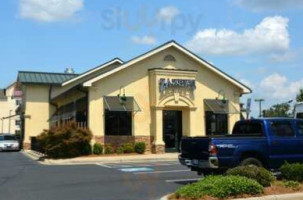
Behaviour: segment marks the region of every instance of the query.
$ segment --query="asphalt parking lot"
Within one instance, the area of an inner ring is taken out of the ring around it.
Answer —
[[[114,163],[104,164],[96,163],[92,165],[47,166],[40,164],[26,157],[22,154],[18,152],[2,152],[0,155],[0,199],[21,200],[79,200],[140,200],[153,200],[158,199],[164,195],[172,192],[182,185],[195,181],[200,178],[197,174],[182,166],[177,162],[167,161],[157,162],[123,163]]]

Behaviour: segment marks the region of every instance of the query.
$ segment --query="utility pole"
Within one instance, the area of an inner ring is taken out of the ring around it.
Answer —
[[[259,117],[262,117],[262,102],[266,101],[264,100],[266,99],[258,98],[260,99],[255,99],[255,102],[259,102]]]

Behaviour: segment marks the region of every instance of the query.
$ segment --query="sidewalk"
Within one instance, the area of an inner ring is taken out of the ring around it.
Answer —
[[[38,161],[42,164],[49,165],[78,165],[93,164],[100,163],[98,164],[115,163],[121,163],[142,162],[167,161],[178,161],[178,153],[155,154],[133,155],[120,155],[93,157],[82,157],[67,159],[41,159],[40,155],[36,154],[36,156],[32,156],[36,153],[34,152],[30,150],[25,150],[27,151],[23,151],[24,154],[34,160]]]

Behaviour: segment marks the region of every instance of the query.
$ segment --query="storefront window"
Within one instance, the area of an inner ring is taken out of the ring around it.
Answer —
[[[132,112],[126,111],[111,111],[105,110],[105,135],[132,135]]]
[[[228,115],[226,114],[217,114],[210,111],[207,111],[206,114],[206,134],[209,135],[223,135],[228,133]]]

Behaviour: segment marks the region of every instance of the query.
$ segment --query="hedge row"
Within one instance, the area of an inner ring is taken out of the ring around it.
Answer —
[[[110,145],[104,145],[104,146],[98,143],[95,143],[93,147],[93,153],[97,155],[103,154],[111,154],[115,153],[119,154],[128,153],[134,153],[143,154],[146,150],[146,144],[143,142],[138,142],[134,144],[134,145],[130,143],[127,143],[115,149]]]

